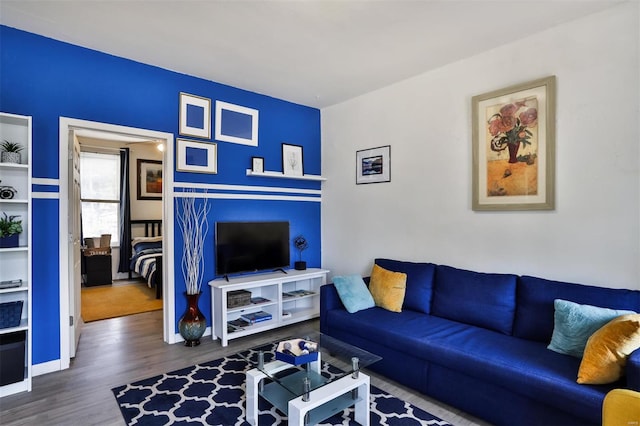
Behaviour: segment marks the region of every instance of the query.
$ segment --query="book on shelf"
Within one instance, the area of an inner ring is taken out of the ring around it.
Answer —
[[[252,324],[259,322],[270,320],[272,319],[272,315],[270,313],[263,311],[257,311],[259,312],[254,312],[241,315],[241,318],[248,322]]]
[[[300,289],[299,290],[295,290],[283,293],[283,298],[302,297],[317,294],[313,291],[301,289]]]
[[[227,330],[228,332],[235,331],[243,330],[245,326],[246,327],[251,325],[251,323],[241,318],[237,318],[237,319],[230,321],[227,322],[228,326]]]
[[[271,300],[263,297],[252,297],[251,299],[251,303],[254,304],[260,304],[268,302],[272,301]]]

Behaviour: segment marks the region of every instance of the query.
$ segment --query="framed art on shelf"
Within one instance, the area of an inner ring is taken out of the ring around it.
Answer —
[[[211,139],[211,100],[207,98],[180,92],[180,99],[179,122],[179,135],[189,136],[206,139]]]
[[[253,172],[262,173],[264,172],[264,158],[262,157],[254,157],[256,156],[252,157],[252,170]]]
[[[215,136],[215,140],[253,146],[258,146],[258,110],[221,101],[216,101]]]
[[[390,146],[384,146],[375,148],[357,151],[356,154],[356,184],[364,184],[373,183],[390,182],[391,178],[390,173]]]
[[[472,209],[476,211],[525,210],[554,210],[555,199],[555,75],[472,97]]]
[[[176,167],[176,171],[189,172],[208,173],[213,174],[217,174],[217,144],[213,143],[208,143],[183,139],[177,139]]]
[[[303,146],[288,144],[282,143],[282,160],[283,174],[290,176],[304,176],[303,161]]]
[[[153,160],[137,159],[137,200],[162,200],[162,161]]]

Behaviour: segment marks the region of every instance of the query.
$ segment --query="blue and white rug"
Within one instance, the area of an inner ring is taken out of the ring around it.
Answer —
[[[112,389],[127,425],[205,425],[244,426],[249,424],[245,421],[245,373],[249,368],[248,363],[239,356],[231,356],[164,374]],[[370,397],[371,403],[371,425],[406,426],[432,425],[445,426],[450,424],[371,385]],[[287,425],[287,418],[261,397],[259,403],[259,425]],[[353,418],[353,408],[349,408],[324,421],[320,425],[357,425]],[[331,375],[335,368],[323,362],[323,374]]]

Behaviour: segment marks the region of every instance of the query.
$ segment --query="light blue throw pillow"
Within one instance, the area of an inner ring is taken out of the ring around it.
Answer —
[[[615,318],[622,315],[636,313],[632,311],[622,310],[616,310],[588,305],[583,305],[557,298],[554,302],[555,313],[554,314],[554,328],[550,344],[547,348],[556,352],[582,358],[587,341],[590,336],[610,321]]]
[[[350,275],[348,276],[337,276],[333,278],[333,283],[344,306],[349,313],[353,313],[376,306],[373,298],[361,276],[357,275]]]

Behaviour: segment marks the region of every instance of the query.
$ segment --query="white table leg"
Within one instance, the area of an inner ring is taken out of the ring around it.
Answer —
[[[246,421],[251,425],[258,426],[258,408],[259,390],[260,382],[267,376],[258,369],[252,369],[246,372]]]

